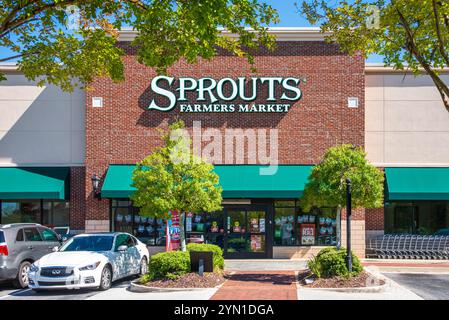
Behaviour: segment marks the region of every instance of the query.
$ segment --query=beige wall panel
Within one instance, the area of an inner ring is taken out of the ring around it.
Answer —
[[[412,164],[421,164],[425,165],[438,164],[449,164],[449,136],[449,132],[387,132],[385,135],[385,156],[384,161],[388,164],[395,163],[402,164],[407,163]]]
[[[370,75],[366,77],[365,86],[365,96],[367,101],[370,100],[384,100],[384,86],[383,82],[384,80],[384,76],[382,75]]]
[[[367,100],[365,103],[365,129],[367,132],[376,131],[384,131],[384,101],[380,100]]]
[[[390,132],[399,131],[404,131],[415,132],[419,131],[440,132],[449,132],[449,114],[441,101],[385,101],[385,130]]]
[[[384,132],[365,132],[365,150],[367,154],[367,157],[370,162],[375,164],[384,162]]]
[[[84,163],[85,151],[85,109],[84,92],[77,88],[71,93],[62,92],[59,88],[50,85],[42,87],[38,87],[35,82],[29,82],[21,75],[9,74],[6,81],[0,82],[0,128],[0,166],[47,165],[80,165]]]
[[[418,100],[440,100],[440,96],[431,79],[427,76],[421,76],[415,77],[411,74],[404,75],[402,74],[388,74],[384,76],[384,85],[385,99],[388,100],[405,100],[404,99],[413,101]],[[449,79],[448,76],[443,76],[444,82],[449,83]]]

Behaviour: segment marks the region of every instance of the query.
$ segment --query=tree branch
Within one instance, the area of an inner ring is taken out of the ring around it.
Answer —
[[[440,94],[445,107],[449,113],[449,88],[436,73],[428,62],[424,58],[420,53],[417,48],[415,41],[413,37],[413,33],[409,24],[402,13],[396,5],[392,1],[401,22],[405,30],[407,41],[407,47],[411,54],[415,57],[431,78],[439,91]]]
[[[2,58],[0,59],[0,63],[3,62],[11,60],[17,58],[19,58],[25,55],[23,54],[19,54],[17,55],[11,56],[6,58]]]
[[[39,14],[49,9],[53,9],[53,8],[61,6],[65,6],[73,4],[78,1],[74,0],[68,0],[55,3],[57,2],[50,3],[40,6],[37,7],[25,16],[24,15],[20,16],[16,19],[9,22],[5,25],[2,25],[2,28],[0,28],[0,33],[1,31],[2,35],[7,31],[13,28],[16,28],[22,25],[27,22],[28,22],[29,19],[34,17]]]
[[[438,10],[436,2],[436,0],[432,0],[433,11],[435,19],[435,24],[438,42],[438,46],[440,53],[444,59],[446,63],[447,66],[449,66],[449,57],[444,47],[444,43],[442,37],[439,20]]]

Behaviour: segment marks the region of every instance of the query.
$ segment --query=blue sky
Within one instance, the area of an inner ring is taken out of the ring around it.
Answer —
[[[306,27],[311,26],[305,18],[303,18],[296,8],[295,3],[296,2],[300,3],[300,0],[265,0],[266,3],[270,5],[277,10],[280,18],[280,22],[275,26],[282,27]],[[382,63],[382,57],[378,55],[371,55],[367,60],[367,62],[376,63]]]
[[[296,1],[300,2],[300,0],[265,0],[266,3],[270,4],[273,8],[277,9],[280,17],[280,23],[275,26],[282,27],[305,27],[310,26],[307,20],[300,15],[295,5]],[[374,55],[368,58],[367,62],[382,62],[382,56]],[[0,57],[4,57],[10,53],[6,48],[0,46]]]

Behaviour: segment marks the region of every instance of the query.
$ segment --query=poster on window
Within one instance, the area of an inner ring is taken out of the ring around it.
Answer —
[[[315,243],[315,224],[302,224],[300,229],[301,237],[301,244],[304,245],[314,245]]]
[[[260,232],[263,233],[265,232],[265,220],[266,219],[262,218],[259,220],[259,224]]]
[[[186,216],[186,232],[191,232],[192,230],[192,221],[193,215],[192,213],[188,213]]]
[[[181,238],[179,220],[179,215],[177,211],[172,211],[171,214],[171,219],[167,219],[166,236],[166,251],[168,251],[177,250],[180,246],[181,242]]]
[[[262,237],[259,235],[251,235],[251,251],[256,252],[261,250],[262,246]]]

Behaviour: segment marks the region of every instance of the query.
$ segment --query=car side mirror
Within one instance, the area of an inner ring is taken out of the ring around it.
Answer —
[[[126,245],[120,245],[117,249],[117,251],[122,252],[126,251],[128,248]]]
[[[60,249],[58,248],[60,247],[56,246],[52,248],[52,252],[56,252]]]

